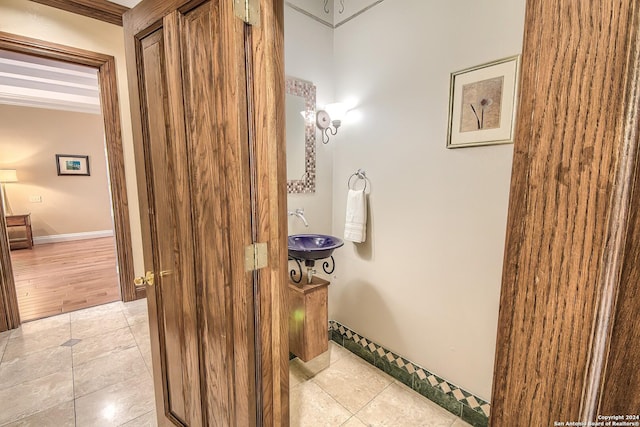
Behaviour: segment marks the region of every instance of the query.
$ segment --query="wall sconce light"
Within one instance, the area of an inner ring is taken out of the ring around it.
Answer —
[[[333,136],[337,135],[337,130],[341,125],[342,121],[346,115],[347,111],[346,105],[342,103],[333,103],[325,106],[325,109],[317,111],[316,116],[316,125],[323,133],[322,143],[327,144],[330,138],[329,133]]]
[[[6,215],[12,215],[11,207],[10,207],[7,196],[6,191],[5,183],[13,183],[18,182],[16,169],[0,169],[0,183],[2,184],[3,204],[3,210]]]

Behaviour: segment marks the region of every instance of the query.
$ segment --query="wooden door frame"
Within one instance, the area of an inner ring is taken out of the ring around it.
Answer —
[[[551,425],[555,422],[595,422],[598,415],[633,415],[640,409],[640,374],[634,354],[640,346],[640,265],[640,242],[635,235],[640,229],[640,137],[640,7],[635,0],[587,2],[568,0],[527,0],[519,103],[498,326],[490,425]]]
[[[134,276],[129,214],[124,165],[120,115],[115,60],[113,56],[8,33],[0,32],[0,49],[97,68],[100,88],[100,100],[104,124],[105,138],[112,205],[114,216],[114,229],[122,301],[132,301],[145,295],[137,291],[133,281]],[[8,313],[15,313],[19,309],[15,293],[15,285],[11,271],[11,261],[8,245],[2,244],[5,238],[0,238],[0,261],[3,273],[0,277],[0,287],[5,295],[2,308]],[[11,329],[19,326],[19,318],[14,315],[8,325]],[[0,233],[6,236],[6,226],[3,219],[0,223]]]
[[[0,313],[0,332],[16,328],[20,325],[20,317],[18,308],[16,292],[10,255],[10,249],[8,235],[6,231],[6,220],[3,212],[0,212],[0,242],[0,306],[2,310]]]
[[[269,242],[269,267],[258,271],[261,286],[257,301],[260,319],[260,329],[255,331],[259,341],[260,351],[259,355],[262,375],[261,387],[262,427],[289,427],[289,414],[289,317],[287,255],[287,209],[285,124],[285,114],[283,106],[285,102],[284,45],[284,2],[280,0],[260,0],[260,22],[256,25],[246,27],[246,43],[250,60],[247,68],[251,71],[247,78],[250,83],[248,93],[254,95],[250,101],[250,130],[253,134],[256,164],[255,173],[260,182],[255,192],[257,215],[261,220],[257,225],[257,242]]]

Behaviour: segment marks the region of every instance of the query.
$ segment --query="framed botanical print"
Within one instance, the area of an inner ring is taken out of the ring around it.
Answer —
[[[518,80],[520,55],[518,55],[452,73],[450,83],[450,100],[447,148],[456,148],[472,146],[513,143],[516,106],[518,89]]]

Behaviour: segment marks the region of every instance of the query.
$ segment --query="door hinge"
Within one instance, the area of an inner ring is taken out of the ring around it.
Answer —
[[[268,250],[267,243],[255,243],[245,247],[245,267],[246,271],[253,271],[258,270],[262,268],[267,267],[268,263]]]
[[[235,15],[241,19],[246,23],[250,25],[257,26],[260,21],[260,0],[233,0],[234,8]]]

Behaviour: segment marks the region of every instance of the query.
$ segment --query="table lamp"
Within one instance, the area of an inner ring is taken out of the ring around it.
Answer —
[[[3,206],[5,215],[12,215],[11,209],[8,201],[7,196],[5,184],[8,183],[13,183],[18,182],[16,169],[0,169],[0,183],[2,184],[3,202]]]

